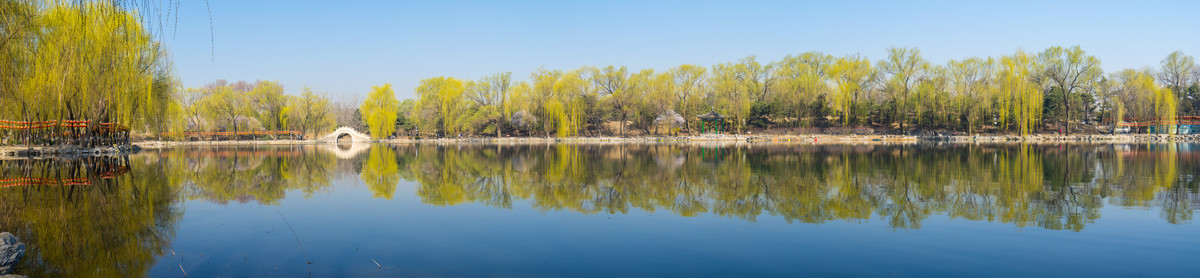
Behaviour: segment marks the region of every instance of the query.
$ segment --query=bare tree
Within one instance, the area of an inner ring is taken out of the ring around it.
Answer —
[[[1064,134],[1070,134],[1071,107],[1070,98],[1071,94],[1082,89],[1091,88],[1097,81],[1101,74],[1100,63],[1098,59],[1093,56],[1087,55],[1078,45],[1068,48],[1055,46],[1046,50],[1039,55],[1043,67],[1042,76],[1048,85],[1060,87],[1063,93],[1062,99],[1065,110],[1064,127]]]

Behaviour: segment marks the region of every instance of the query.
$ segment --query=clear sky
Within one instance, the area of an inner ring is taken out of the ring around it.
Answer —
[[[687,1],[283,1],[211,0],[207,1],[182,1],[176,25],[165,28],[163,38],[173,52],[177,70],[185,86],[198,86],[214,80],[280,80],[290,94],[297,94],[304,85],[330,94],[336,101],[360,101],[374,84],[392,83],[399,98],[409,98],[421,78],[440,76],[474,79],[497,72],[511,71],[518,80],[525,80],[538,67],[569,70],[585,65],[624,65],[636,70],[649,67],[660,71],[679,64],[712,65],[755,54],[762,61],[775,61],[786,55],[816,50],[837,56],[859,53],[877,61],[889,46],[916,47],[934,64],[965,57],[1007,55],[1019,49],[1036,52],[1053,45],[1081,45],[1085,51],[1098,57],[1106,71],[1157,65],[1169,53],[1176,50],[1200,56],[1200,1]]]

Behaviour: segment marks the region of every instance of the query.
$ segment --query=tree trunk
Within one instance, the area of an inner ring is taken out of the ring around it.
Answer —
[[[622,112],[621,122],[620,123],[620,127],[621,137],[626,137],[625,129],[625,125],[627,116],[626,113]]]
[[[1063,97],[1065,109],[1065,113],[1066,117],[1064,119],[1064,124],[1063,135],[1069,135],[1070,133],[1071,107],[1069,99],[1069,92],[1064,92]]]

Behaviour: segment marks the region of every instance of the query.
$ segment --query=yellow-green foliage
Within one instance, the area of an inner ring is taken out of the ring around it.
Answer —
[[[998,76],[999,80],[1000,97],[1004,106],[998,110],[1010,112],[1001,115],[1008,115],[1017,125],[1017,129],[1021,135],[1030,134],[1041,118],[1043,101],[1039,86],[1034,82],[1036,66],[1034,57],[1024,52],[1019,51],[1011,56],[1005,56],[1001,58]]]
[[[595,97],[595,88],[593,82],[590,81],[590,72],[586,67],[563,74],[554,85],[554,94],[555,98],[552,102],[551,107],[547,108],[548,115],[557,119],[558,127],[555,134],[560,137],[575,136],[579,130],[584,127],[584,121],[586,116],[584,113],[586,104],[584,100],[589,97]]]
[[[0,6],[4,11],[0,17],[5,41],[0,48],[0,57],[4,62],[0,86],[0,104],[7,108],[0,112],[0,118],[32,120],[85,119],[123,123],[139,129],[163,130],[172,118],[157,119],[150,123],[150,116],[170,113],[172,105],[166,103],[174,100],[175,82],[163,50],[142,25],[138,15],[104,2],[54,2],[47,4],[33,4],[26,1],[4,1]]]
[[[1150,83],[1153,89],[1153,92],[1155,96],[1155,108],[1162,127],[1161,132],[1174,134],[1178,107],[1177,99],[1170,89],[1161,87],[1154,83]]]
[[[289,97],[289,104],[285,109],[287,116],[287,122],[291,129],[313,134],[334,128],[336,122],[332,115],[332,104],[330,100],[309,87],[305,87],[300,97]]]
[[[435,131],[448,136],[455,135],[461,130],[464,123],[464,101],[463,96],[466,89],[463,82],[451,77],[436,77],[422,80],[416,91],[419,99],[414,109],[420,128],[429,131]]]
[[[223,125],[233,132],[243,131],[247,129],[244,118],[252,111],[248,105],[249,97],[243,92],[237,91],[230,86],[221,86],[214,88],[210,95],[198,103],[206,118],[212,120],[214,125],[218,124]]]
[[[361,116],[368,126],[370,135],[378,139],[388,138],[395,130],[395,123],[397,116],[399,103],[394,96],[394,92],[390,84],[385,84],[381,86],[374,86],[366,99],[360,107]]]
[[[812,109],[821,96],[830,93],[831,89],[826,81],[829,77],[827,69],[835,60],[833,56],[817,52],[806,52],[795,56],[789,55],[783,58],[776,67],[780,79],[776,102],[782,105],[781,109],[789,110],[794,118],[793,124],[798,125],[812,114]]]
[[[376,198],[393,199],[397,184],[400,180],[399,169],[395,151],[385,146],[377,146],[370,149],[368,157],[362,168],[360,175],[360,179],[365,183]]]
[[[287,126],[287,115],[286,111],[288,103],[288,99],[284,92],[283,86],[277,81],[263,81],[256,85],[254,89],[250,94],[251,102],[254,106],[255,115],[258,120],[266,130],[280,130]]]
[[[1127,114],[1135,119],[1144,121],[1154,118],[1161,119],[1161,132],[1167,132],[1174,128],[1175,120],[1178,109],[1178,101],[1171,89],[1158,85],[1150,69],[1137,70],[1125,69],[1109,76],[1112,83],[1109,89],[1113,91],[1113,100],[1120,104],[1118,116],[1123,116]]]
[[[854,114],[854,108],[860,97],[865,94],[866,90],[873,78],[873,70],[871,63],[868,59],[855,56],[848,56],[839,58],[833,62],[828,70],[834,85],[834,89],[830,97],[830,106],[834,111],[841,112],[842,125],[850,125],[849,121]]]
[[[745,121],[753,104],[751,97],[752,93],[744,77],[747,69],[745,63],[724,63],[714,65],[711,71],[711,76],[709,80],[709,86],[713,91],[709,98],[709,102],[715,110],[728,116],[731,120],[736,132],[740,133],[744,126]]]
[[[678,130],[695,131],[697,116],[713,111],[723,114],[732,130],[743,134],[748,125],[757,128],[832,126],[884,129],[915,127],[925,131],[1017,133],[1022,135],[1047,130],[1046,122],[1063,123],[1070,109],[1076,123],[1085,116],[1111,119],[1130,114],[1144,118],[1142,111],[1167,112],[1157,107],[1190,106],[1183,102],[1185,88],[1196,84],[1194,59],[1176,51],[1163,61],[1157,77],[1147,74],[1147,82],[1174,90],[1174,96],[1117,98],[1113,82],[1100,77],[1099,60],[1077,46],[1049,48],[1033,54],[1022,51],[999,57],[974,57],[952,60],[944,64],[932,64],[915,48],[889,48],[887,57],[876,62],[856,54],[836,58],[816,51],[786,56],[780,61],[761,63],[752,56],[708,68],[684,64],[663,72],[652,69],[632,70],[615,64],[601,67],[585,66],[571,70],[537,69],[526,82],[515,81],[510,92],[503,94],[503,109],[497,109],[484,80],[464,83],[463,105],[453,106],[461,113],[444,113],[442,108],[429,105],[417,107],[424,129],[479,135],[508,132],[536,136],[625,135],[627,130],[641,129],[644,133],[658,133],[662,125],[656,119],[677,119],[665,116],[679,114],[685,124]],[[1061,89],[1067,93],[1048,101],[1046,96]],[[456,103],[437,96],[437,103]]]

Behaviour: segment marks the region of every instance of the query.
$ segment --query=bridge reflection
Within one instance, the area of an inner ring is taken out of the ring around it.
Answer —
[[[583,213],[628,213],[635,210],[662,211],[686,217],[705,215],[753,221],[771,217],[797,223],[880,221],[896,229],[919,229],[934,214],[958,221],[984,221],[1078,232],[1101,218],[1105,206],[1156,210],[1164,223],[1189,223],[1200,205],[1196,178],[1200,170],[1200,156],[1187,145],[1075,145],[1053,146],[1009,145],[850,146],[706,145],[412,145],[398,146],[357,144],[369,147],[346,150],[326,145],[179,148],[147,151],[129,157],[68,160],[0,161],[0,176],[6,181],[0,189],[0,228],[37,245],[22,263],[23,274],[39,276],[65,276],[76,273],[94,273],[99,276],[144,276],[154,259],[166,252],[183,212],[180,204],[189,200],[222,204],[232,202],[275,205],[285,198],[305,198],[334,189],[334,180],[359,181],[375,198],[394,199],[402,183],[411,183],[421,203],[448,206],[472,203],[508,209],[526,208]],[[96,250],[106,250],[106,256],[92,256]]]

